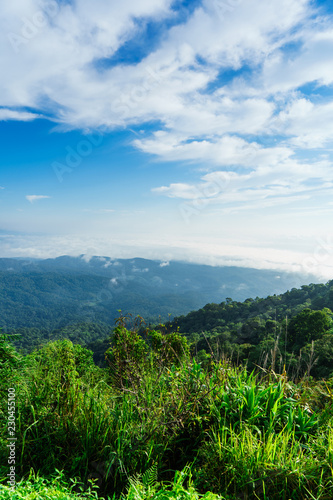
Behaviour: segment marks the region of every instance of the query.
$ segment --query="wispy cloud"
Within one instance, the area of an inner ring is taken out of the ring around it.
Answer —
[[[42,199],[48,199],[52,197],[45,195],[26,195],[26,199],[31,203],[33,203]]]
[[[0,121],[14,120],[19,121],[31,121],[41,117],[41,115],[33,113],[28,112],[11,110],[11,109],[2,108],[1,110],[0,108]]]
[[[317,196],[326,191],[333,191],[333,171],[330,162],[325,160],[312,163],[307,163],[288,157],[283,158],[277,150],[275,158],[272,153],[268,163],[268,155],[262,155],[263,151],[258,147],[258,155],[251,161],[258,166],[243,170],[236,171],[228,170],[214,171],[202,176],[200,182],[193,184],[173,183],[168,186],[162,186],[151,189],[156,194],[186,200],[205,200],[210,203],[224,207],[227,213],[236,209],[247,209],[256,210],[264,207],[292,203],[297,200],[306,199]]]
[[[166,267],[170,265],[169,261],[165,261],[167,262],[161,262],[159,266],[160,267]]]

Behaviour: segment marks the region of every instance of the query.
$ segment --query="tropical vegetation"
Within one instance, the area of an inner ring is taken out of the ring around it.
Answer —
[[[263,499],[332,499],[333,483],[333,379],[330,375],[329,351],[332,343],[331,314],[324,303],[324,309],[302,308],[290,322],[283,350],[278,338],[280,330],[273,325],[265,348],[269,355],[263,364],[251,362],[252,348],[248,348],[247,365],[229,355],[211,335],[203,337],[209,352],[197,348],[198,342],[191,343],[192,331],[186,338],[175,325],[144,326],[141,321],[128,323],[124,316],[118,319],[105,351],[105,366],[96,366],[91,350],[64,338],[46,343],[28,353],[18,352],[6,334],[2,335],[0,348],[1,426],[0,440],[1,458],[1,498],[111,498],[144,499],[148,498]],[[7,396],[9,387],[16,389],[16,457],[15,470],[18,483],[14,492],[9,489],[7,479],[8,469]],[[313,377],[319,346],[326,360],[328,377]],[[304,360],[293,352],[300,347],[307,353]],[[230,313],[230,307],[238,308],[231,301],[220,306]],[[254,348],[261,349],[264,336]],[[276,323],[284,316],[277,314]]]

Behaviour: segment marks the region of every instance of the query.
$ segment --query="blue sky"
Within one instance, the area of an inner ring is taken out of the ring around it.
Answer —
[[[213,264],[246,266],[309,272],[326,279],[333,279],[332,193],[333,189],[332,147],[333,133],[333,9],[330,1],[284,0],[197,0],[193,1],[149,0],[116,2],[112,0],[13,0],[0,8],[0,127],[1,149],[0,176],[0,257],[48,257],[79,254],[185,260]]]

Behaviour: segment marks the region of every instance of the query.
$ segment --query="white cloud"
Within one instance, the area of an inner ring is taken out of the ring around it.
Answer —
[[[139,268],[134,265],[132,268],[132,272],[145,273],[149,271],[149,268]]]
[[[126,74],[120,70],[106,72],[96,69],[99,63],[114,54],[117,49],[140,30],[140,20],[153,18],[158,20],[171,15],[170,6],[171,0],[147,0],[135,3],[128,0],[120,3],[97,0],[93,4],[86,0],[78,0],[75,5],[65,4],[59,5],[53,0],[28,0],[24,3],[20,0],[13,0],[10,6],[3,7],[0,21],[2,50],[0,57],[0,66],[3,77],[0,84],[0,105],[6,107],[21,106],[35,107],[46,111],[54,111],[56,116],[60,121],[81,126],[103,125],[105,119],[101,115],[98,124],[94,117],[104,109],[105,117],[110,113],[110,107],[121,90],[125,82]],[[48,8],[51,4],[56,7],[52,9]]]
[[[154,132],[154,139],[138,140],[134,141],[136,146],[146,153],[154,154],[161,157],[165,160],[170,161],[184,160],[199,163],[205,162],[208,168],[207,162],[217,165],[230,166],[240,165],[248,168],[253,167],[259,164],[268,165],[276,165],[284,161],[294,154],[290,148],[283,146],[268,148],[264,148],[254,141],[250,143],[243,139],[236,136],[231,136],[227,135],[220,138],[215,138],[211,140],[189,140],[170,134],[162,132]]]
[[[130,241],[118,241],[113,238],[88,238],[84,236],[73,235],[67,236],[37,236],[18,234],[5,238],[4,242],[0,236],[1,257],[24,257],[47,258],[62,255],[70,255],[77,256],[82,255],[82,250],[88,253],[82,257],[88,263],[93,255],[107,255],[128,258],[135,256],[153,259],[158,259],[164,256],[169,260],[179,260],[212,265],[220,265],[246,267],[254,267],[260,269],[272,269],[292,271],[305,273],[310,272],[321,278],[330,279],[333,271],[333,262],[331,250],[333,246],[332,238],[314,238],[312,247],[306,249],[301,244],[301,251],[296,248],[280,249],[275,246],[273,242],[266,244],[248,241],[246,246],[232,240],[229,235],[222,238],[211,236],[207,238],[192,238],[189,242],[187,238],[176,237],[170,245],[170,237],[160,238],[156,242],[156,236],[152,235],[150,240],[140,240],[131,246]]]
[[[209,203],[222,207],[225,214],[237,210],[257,210],[261,208],[282,205],[319,196],[324,192],[333,193],[333,173],[332,164],[325,160],[312,163],[305,163],[287,156],[281,157],[279,149],[277,150],[275,159],[273,155],[274,150],[270,151],[270,164],[267,160],[267,156],[258,147],[258,154],[252,161],[258,165],[249,170],[237,172],[229,170],[211,172],[201,177],[201,181],[195,184],[173,183],[168,186],[163,186],[151,189],[154,193],[172,198],[194,201],[193,208],[202,209]]]
[[[319,104],[314,104],[310,99],[300,98],[292,101],[279,115],[281,130],[290,137],[290,143],[298,147],[305,148],[321,148],[330,144],[333,139],[333,131],[331,126],[333,111],[333,101]]]
[[[289,92],[308,82],[318,81],[326,85],[333,81],[331,60],[333,33],[329,19],[315,19],[315,11],[308,0],[273,0],[264,3],[256,0],[235,3],[223,10],[223,3],[212,0],[205,0],[187,20],[165,32],[160,44],[141,61],[135,64],[120,63],[109,67],[107,61],[127,41],[139,34],[146,20],[158,21],[174,15],[171,0],[147,0],[136,3],[129,0],[119,3],[98,0],[92,4],[87,0],[78,0],[75,5],[57,3],[53,0],[14,0],[3,8],[0,23],[3,50],[0,56],[1,79],[0,86],[0,119],[32,120],[44,113],[54,112],[54,119],[64,126],[83,128],[114,127],[157,120],[166,128],[133,144],[140,149],[168,160],[208,160],[220,165],[238,162],[240,156],[247,154],[245,141],[243,149],[234,134],[250,136],[280,130],[290,135],[297,146],[308,145],[312,136],[312,145],[321,145],[332,137],[327,128],[331,109],[329,105],[315,108],[313,117],[306,120],[294,115],[296,102],[291,107],[286,99],[286,107],[274,98],[282,92]],[[219,84],[217,78],[231,68],[240,70],[244,64],[252,70],[250,77],[240,76],[241,86],[237,87],[237,77],[231,83]],[[299,44],[296,55],[285,47],[287,42]],[[38,108],[38,115],[19,108]],[[277,108],[282,112],[274,119]],[[216,90],[207,90],[211,83]]]
[[[330,64],[333,47],[333,26],[332,22],[328,22],[328,26],[324,24],[318,24],[305,31],[304,28],[301,39],[301,46],[296,54],[280,51],[270,58],[265,61],[263,71],[263,79],[265,90],[271,93],[278,92],[278,93],[290,91],[311,82],[316,82],[321,85],[329,85],[333,83],[333,69],[332,64]]]
[[[32,0],[14,0],[4,9],[0,22],[3,50],[0,56],[0,66],[2,73],[0,106],[26,106],[54,112],[58,121],[74,127],[116,126],[123,123],[135,123],[158,118],[168,126],[184,115],[181,129],[188,129],[205,109],[202,126],[213,118],[212,130],[233,124],[237,130],[246,128],[246,123],[254,131],[260,129],[270,113],[271,104],[261,99],[245,102],[222,102],[215,113],[216,99],[205,92],[207,84],[214,81],[222,68],[240,68],[242,64],[258,64],[266,60],[288,40],[299,24],[310,16],[309,2],[305,0],[272,0],[263,4],[257,0],[246,0],[220,17],[216,12],[216,0],[207,0],[188,20],[165,33],[160,46],[139,63],[130,65],[122,64],[107,69],[103,64],[124,44],[140,32],[140,19],[157,21],[174,14],[171,9],[172,0],[155,0],[114,2],[79,0],[74,4],[56,4],[55,0],[42,1]],[[251,112],[256,114],[256,120],[245,119]],[[198,63],[199,56],[206,64]]]
[[[192,199],[200,196],[200,192],[198,191],[197,187],[192,185],[180,183],[171,184],[169,187],[164,186],[152,189],[152,192],[159,194],[164,194],[172,198],[177,198]]]
[[[35,203],[33,202],[43,199],[48,199],[52,197],[45,195],[26,195],[26,199],[31,203]]]
[[[40,115],[28,112],[11,110],[9,109],[3,108],[1,109],[0,110],[0,121],[14,120],[19,121],[31,121],[40,117]]]
[[[81,257],[82,261],[83,260],[87,263],[89,263],[91,259],[92,259],[94,255],[92,254],[82,254]]]

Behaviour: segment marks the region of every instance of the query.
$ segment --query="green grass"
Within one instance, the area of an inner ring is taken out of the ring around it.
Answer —
[[[122,494],[118,500],[147,500],[151,499],[172,500],[225,500],[224,497],[208,492],[204,494],[199,494],[193,486],[190,475],[188,485],[185,489],[184,483],[190,474],[190,470],[188,466],[182,471],[176,473],[173,482],[169,485],[157,483],[157,470],[154,466],[141,475],[129,478],[129,485],[125,494]],[[19,483],[16,487],[15,492],[10,491],[8,487],[0,485],[1,500],[81,500],[97,499],[97,494],[93,485],[88,491],[79,493],[72,491],[79,486],[74,482],[70,487],[63,479],[62,473],[58,473],[56,477],[51,480],[47,480],[33,474],[26,480]],[[117,500],[114,495],[111,500]]]
[[[232,366],[226,362],[216,362],[205,368],[193,359],[177,354],[171,362],[163,363],[163,356],[149,353],[145,359],[136,356],[129,370],[124,371],[121,378],[114,362],[108,370],[95,367],[90,356],[80,347],[63,340],[45,346],[39,351],[21,360],[14,360],[9,373],[10,356],[0,368],[7,376],[0,386],[3,397],[6,393],[9,374],[16,390],[16,474],[19,481],[14,495],[5,485],[5,479],[0,480],[0,497],[4,499],[77,498],[77,486],[71,486],[71,478],[77,478],[82,484],[81,498],[106,497],[133,500],[156,498],[220,499],[325,500],[333,499],[333,437],[332,382],[306,379],[297,384],[287,380],[286,376],[269,373],[250,373],[244,368]],[[6,400],[2,397],[0,411],[1,479],[7,474]],[[118,367],[130,362],[130,344],[128,344]],[[97,488],[87,490],[93,480]],[[63,472],[54,477],[55,469]]]
[[[64,500],[95,499],[97,498],[96,494],[93,490],[93,486],[86,492],[77,493],[73,491],[75,488],[79,489],[80,487],[75,481],[70,485],[65,481],[61,472],[58,472],[56,476],[49,480],[47,480],[32,471],[26,480],[21,480],[15,487],[14,492],[7,486],[0,485],[0,496],[2,500]]]

